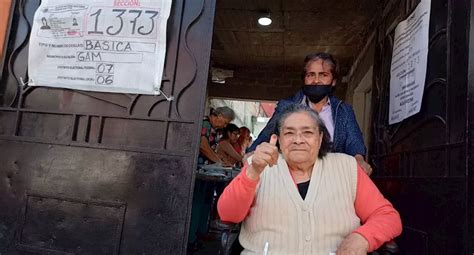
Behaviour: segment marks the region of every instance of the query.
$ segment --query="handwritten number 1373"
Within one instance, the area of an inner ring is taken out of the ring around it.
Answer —
[[[144,11],[144,18],[148,17],[151,23],[151,28],[147,31],[145,31],[145,26],[139,26],[137,30],[137,20],[142,16],[143,10],[128,10],[129,14],[133,14],[136,16],[129,21],[132,25],[132,29],[131,34],[134,35],[137,33],[141,35],[148,35],[152,33],[154,29],[155,25],[154,18],[158,15],[158,11],[152,11],[150,10]],[[123,28],[124,22],[123,16],[127,11],[126,9],[112,9],[112,12],[117,13],[115,18],[119,20],[119,26],[114,26],[112,25],[107,27],[105,31],[108,35],[113,35],[111,36],[117,35],[121,33]],[[102,13],[102,9],[98,9],[95,13],[90,14],[91,18],[95,16],[94,25],[94,31],[88,31],[88,34],[103,34],[104,32],[99,29],[99,17]]]

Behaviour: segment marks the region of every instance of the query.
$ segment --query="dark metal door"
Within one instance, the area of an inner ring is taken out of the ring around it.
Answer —
[[[34,13],[41,0],[16,0],[0,88],[0,254],[184,254],[189,223],[194,169],[196,164],[199,128],[201,123],[207,81],[215,0],[174,0],[168,24],[167,51],[162,89],[166,94],[175,96],[175,101],[166,101],[163,96],[149,96],[101,93],[19,86],[21,78],[27,81],[28,35]]]
[[[468,61],[468,40],[470,0],[432,0],[431,6],[428,61],[425,88],[420,112],[398,124],[388,125],[390,67],[395,25],[409,14],[419,1],[402,1],[385,15],[379,28],[375,63],[374,113],[373,142],[371,146],[372,160],[376,167],[376,181],[401,213],[404,227],[402,235],[398,241],[403,254],[473,254],[468,244],[473,240],[468,230],[469,216],[474,204],[469,204],[468,177],[472,170],[468,168],[468,99],[467,95]]]

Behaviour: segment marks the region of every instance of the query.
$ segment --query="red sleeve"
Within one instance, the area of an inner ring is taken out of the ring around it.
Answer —
[[[201,130],[201,136],[206,136],[207,134],[207,128],[206,127],[202,127]]]
[[[393,239],[401,234],[402,226],[400,216],[389,201],[385,199],[378,189],[365,172],[358,165],[357,182],[357,187],[355,203],[355,207],[356,213],[361,220],[362,226],[353,231],[363,236],[369,242],[369,252],[371,252],[378,248],[384,243]]]
[[[243,221],[248,214],[254,200],[255,196],[255,192],[258,184],[258,180],[256,181],[252,180],[246,176],[246,170],[248,165],[246,163],[240,174],[234,178],[231,182],[225,189],[221,195],[218,201],[217,207],[220,218],[223,222],[229,222],[238,223]]]

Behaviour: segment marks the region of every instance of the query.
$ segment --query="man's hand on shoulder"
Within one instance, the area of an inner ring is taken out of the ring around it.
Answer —
[[[367,163],[362,155],[357,154],[357,155],[354,156],[357,162],[367,174],[369,176],[371,175],[373,170],[371,166]]]

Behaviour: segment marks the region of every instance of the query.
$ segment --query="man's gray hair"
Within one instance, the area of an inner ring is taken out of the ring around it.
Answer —
[[[226,106],[222,106],[224,107],[219,107],[215,109],[211,112],[211,114],[217,116],[221,115],[224,118],[230,121],[233,121],[235,117],[235,112],[230,108]]]
[[[292,104],[283,109],[282,114],[280,118],[277,122],[275,133],[280,136],[283,124],[287,118],[291,115],[295,113],[307,113],[314,121],[319,130],[323,137],[319,151],[318,157],[321,158],[325,156],[331,149],[330,135],[324,123],[317,112],[312,109],[306,105],[302,104]]]

